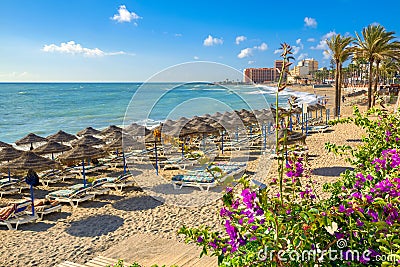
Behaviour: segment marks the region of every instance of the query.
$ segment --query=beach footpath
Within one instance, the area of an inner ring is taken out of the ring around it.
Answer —
[[[201,251],[200,248],[193,245],[186,244],[173,240],[162,238],[152,234],[136,234],[103,252],[100,256],[117,259],[123,259],[124,261],[129,263],[136,262],[144,266],[150,266],[154,264],[170,266],[175,264],[176,265],[182,267],[186,266],[197,267],[217,266],[217,258],[215,257],[204,256],[200,259],[199,256]]]

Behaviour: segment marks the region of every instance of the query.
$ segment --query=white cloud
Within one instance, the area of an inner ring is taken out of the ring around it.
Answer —
[[[296,40],[296,44],[299,44],[297,45],[301,44],[301,39],[300,38]]]
[[[90,57],[103,56],[124,55],[128,53],[122,51],[112,52],[105,52],[98,48],[92,48],[94,49],[84,47],[80,44],[78,44],[73,41],[68,41],[70,42],[62,43],[59,45],[54,44],[46,45],[45,44],[41,51],[48,52],[55,52],[71,54],[82,54],[85,56]]]
[[[178,33],[174,34],[175,37],[182,37],[182,34]]]
[[[291,48],[293,48],[292,52],[294,56],[295,55],[298,54],[301,49],[302,48],[298,46],[294,46]]]
[[[199,60],[199,57],[197,56],[192,57],[195,59],[193,60]]]
[[[118,14],[114,14],[114,15],[111,19],[120,23],[128,22],[135,21],[139,19],[141,19],[142,18],[135,13],[136,12],[131,12],[128,10],[127,9],[125,5],[121,5],[118,10]],[[134,22],[134,25],[138,25],[136,24],[138,23]]]
[[[264,42],[259,45],[260,46],[255,46],[252,48],[248,48],[242,49],[240,53],[236,56],[239,58],[242,58],[249,57],[253,55],[253,51],[257,50],[260,51],[264,51],[268,49],[268,45]]]
[[[320,41],[317,46],[310,47],[312,48],[310,49],[317,50],[326,50],[328,49],[327,40],[328,39],[337,34],[333,31],[331,31],[329,32],[323,36],[322,37]]]
[[[267,44],[263,42],[261,45],[257,46],[256,46],[253,48],[261,51],[264,51],[268,49],[268,45]]]
[[[297,60],[302,60],[308,57],[308,54],[306,53],[301,53],[297,58]]]
[[[255,63],[255,61],[250,60],[249,62],[248,60],[248,65],[251,65]]]
[[[307,41],[310,42],[315,42],[315,38],[308,38]]]
[[[278,54],[282,52],[282,50],[280,49],[276,49],[274,52],[274,54]]]
[[[213,37],[210,35],[203,41],[203,45],[205,46],[222,45],[223,43],[223,42],[222,38],[219,38]]]
[[[242,42],[246,40],[248,38],[244,36],[237,36],[235,40],[235,43],[238,45]]]
[[[315,28],[317,27],[317,21],[313,18],[309,17],[305,17],[304,19],[305,25],[306,27],[310,27]]]
[[[245,48],[244,50],[243,48],[237,56],[239,58],[243,58],[247,57],[252,56],[252,48]]]

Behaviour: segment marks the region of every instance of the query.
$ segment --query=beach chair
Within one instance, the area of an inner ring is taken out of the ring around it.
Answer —
[[[37,214],[33,215],[29,212],[29,214],[27,208],[31,206],[31,202],[30,200],[28,201],[24,201],[19,203],[15,203],[7,206],[0,209],[0,225],[5,225],[10,230],[17,230],[19,225],[28,223],[35,222],[38,218]]]
[[[79,187],[77,185],[76,187],[77,189],[72,188],[59,190],[52,192],[49,193],[45,198],[49,200],[54,200],[63,203],[68,203],[74,208],[78,207],[79,203],[87,201],[92,199],[96,196],[95,195],[89,193],[90,187],[83,187],[83,185]]]
[[[319,125],[315,126],[311,126],[307,127],[307,133],[322,133],[330,129],[331,126],[329,125]]]
[[[129,174],[124,174],[126,175],[121,175],[117,177],[109,177],[105,178],[107,179],[106,183],[103,184],[103,187],[108,188],[113,188],[117,191],[118,191],[122,192],[125,187],[133,186],[134,182],[133,180],[128,180],[131,175]]]
[[[105,186],[108,182],[108,178],[106,176],[105,178],[101,178],[97,179],[91,183],[89,185],[89,192],[90,194],[99,195],[108,194],[111,189]]]
[[[60,173],[48,173],[44,175],[39,179],[39,180],[42,185],[48,187],[50,183],[57,183],[61,181],[63,181],[63,177],[58,174]]]
[[[62,208],[61,204],[57,201],[56,200],[40,199],[34,199],[34,206],[35,212],[38,216],[39,217],[38,220],[43,220],[44,215],[50,214],[56,212],[61,212],[61,208]],[[26,198],[24,198],[28,201],[32,201],[30,199]]]
[[[172,179],[172,184],[175,190],[176,189],[182,189],[183,186],[193,187],[197,187],[198,188],[202,191],[206,190],[207,192],[211,188],[216,186],[218,182],[217,181],[211,174],[204,172],[198,172],[197,174],[175,175]]]
[[[5,178],[0,180],[0,199],[4,196],[2,195],[7,195],[14,194],[21,191],[22,190],[16,187],[19,181],[20,180],[13,179],[12,178],[10,182],[8,178]]]
[[[184,175],[175,175],[172,179],[172,184],[175,189],[180,189],[184,186],[196,187],[203,191],[209,191],[210,188],[215,187],[220,184],[224,182],[228,177],[233,176],[243,171],[246,165],[245,163],[227,163],[215,162],[212,166],[218,167],[222,172],[213,171],[212,169],[208,171],[203,170],[191,171]]]

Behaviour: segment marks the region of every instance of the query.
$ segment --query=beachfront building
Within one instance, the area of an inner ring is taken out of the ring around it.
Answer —
[[[318,61],[317,61],[312,58],[310,59],[305,59],[298,62],[297,66],[294,67],[289,73],[288,82],[293,83],[303,82],[307,83],[307,81],[312,79],[314,74],[318,69]]]
[[[274,63],[274,67],[272,68],[246,68],[243,73],[243,79],[244,83],[252,83],[250,82],[259,83],[263,83],[274,82],[278,80],[279,78],[279,73],[276,69],[282,70],[283,60],[276,60]]]

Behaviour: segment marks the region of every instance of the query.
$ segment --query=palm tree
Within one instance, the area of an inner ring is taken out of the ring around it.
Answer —
[[[399,61],[400,43],[392,40],[395,39],[394,32],[387,32],[383,26],[379,25],[370,25],[362,30],[362,37],[356,32],[356,39],[355,44],[357,45],[356,52],[359,55],[367,59],[369,64],[368,87],[368,108],[371,108],[374,104],[372,97],[374,96],[374,92],[372,91],[373,75],[373,66],[375,61],[378,71],[379,65],[383,58],[393,58]],[[376,92],[376,89],[379,76],[379,72],[376,70],[375,84],[374,88]]]
[[[330,53],[334,61],[336,66],[335,77],[335,107],[334,112],[335,116],[340,116],[340,101],[341,97],[342,65],[345,61],[349,59],[352,54],[352,50],[349,46],[354,38],[350,37],[341,36],[340,34],[336,34],[326,41],[330,51],[327,52]]]

